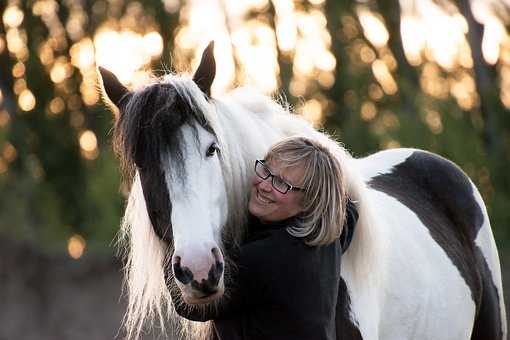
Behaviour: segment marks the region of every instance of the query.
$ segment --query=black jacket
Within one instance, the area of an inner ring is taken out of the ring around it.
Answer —
[[[288,223],[264,224],[253,218],[250,228],[252,232],[248,240],[241,248],[238,262],[238,272],[234,280],[239,284],[233,289],[226,288],[227,294],[219,308],[210,308],[206,311],[191,311],[176,305],[177,312],[183,317],[197,321],[213,320],[217,337],[221,340],[249,339],[266,340],[274,339],[331,340],[336,339],[335,315],[340,279],[342,240],[338,239],[329,245],[316,247],[306,246],[302,239],[291,236],[285,229]]]

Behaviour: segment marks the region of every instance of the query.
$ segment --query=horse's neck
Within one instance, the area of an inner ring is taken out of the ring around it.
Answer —
[[[254,161],[264,157],[271,145],[287,136],[296,135],[309,135],[315,131],[305,122],[293,115],[287,113],[281,106],[264,96],[247,92],[240,90],[216,100],[216,116],[212,119],[216,125],[212,127],[217,131],[222,147],[229,205],[229,221],[227,230],[232,233],[233,240],[242,238],[243,231],[238,229],[246,222],[247,209],[251,179],[253,175]]]
[[[350,246],[342,256],[342,263],[341,274],[346,284],[349,295],[356,298],[351,300],[351,311],[367,338],[376,338],[378,325],[376,320],[380,320],[382,311],[379,307],[380,292],[385,290],[388,280],[386,271],[388,259],[389,240],[380,225],[381,217],[376,215],[376,202],[369,193],[369,189],[360,174],[359,164],[358,160],[350,159],[346,168],[347,172],[347,180],[349,188],[349,195],[356,203],[359,215],[353,239]],[[366,314],[366,306],[370,306],[370,312]]]

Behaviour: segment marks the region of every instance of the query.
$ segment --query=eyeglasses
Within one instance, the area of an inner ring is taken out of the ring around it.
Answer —
[[[271,177],[271,183],[273,188],[282,194],[286,194],[289,190],[293,191],[297,191],[304,192],[305,189],[294,186],[288,183],[280,177],[272,174],[268,167],[264,163],[266,162],[263,160],[255,160],[255,172],[257,176],[264,180],[265,180]]]

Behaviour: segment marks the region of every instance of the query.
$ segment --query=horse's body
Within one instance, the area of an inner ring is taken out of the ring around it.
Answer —
[[[342,147],[269,99],[246,90],[237,90],[220,98],[208,99],[210,84],[211,55],[206,52],[194,80],[171,76],[134,94],[128,91],[108,72],[101,70],[106,92],[125,117],[117,126],[122,157],[137,166],[124,221],[123,232],[128,242],[127,287],[130,301],[126,321],[130,335],[137,336],[146,318],[158,315],[164,319],[163,308],[173,309],[169,289],[192,304],[208,304],[220,299],[229,268],[227,247],[242,240],[242,225],[245,221],[248,190],[254,160],[262,157],[273,143],[285,136],[300,135],[321,141],[338,157],[343,167],[348,194],[356,204],[360,215],[351,245],[342,258],[342,281],[337,306],[337,339],[487,339],[506,339],[506,324],[499,259],[485,207],[478,191],[461,170],[450,162],[433,154],[411,149],[399,149],[381,152],[362,159],[353,159]],[[172,138],[178,138],[177,151],[163,145]],[[199,337],[192,327],[188,334],[190,338]],[[162,155],[156,159],[146,158],[158,152]],[[166,126],[171,126],[172,136],[167,136]],[[216,143],[221,151],[214,152]],[[165,109],[157,111],[158,105]]]
[[[341,271],[350,293],[353,313],[369,320],[360,320],[359,326],[367,336],[362,338],[399,339],[503,339],[506,333],[506,320],[502,293],[500,268],[495,245],[485,207],[478,191],[461,170],[451,162],[430,153],[409,149],[396,149],[381,152],[354,162],[368,188],[366,194],[378,219],[375,237],[385,244],[385,249],[374,260],[373,287],[377,287],[371,304],[362,299],[357,301],[357,296],[363,296],[366,292],[358,291],[360,284],[351,274],[357,270],[349,266],[351,254],[345,253]],[[366,310],[367,304],[375,307],[372,316]]]

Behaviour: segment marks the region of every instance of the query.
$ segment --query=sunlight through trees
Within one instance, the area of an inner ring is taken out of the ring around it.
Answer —
[[[127,87],[137,87],[166,72],[190,72],[196,67],[203,48],[213,39],[218,70],[212,91],[218,95],[240,85],[252,86],[269,95],[280,96],[289,102],[297,113],[333,134],[358,157],[380,149],[398,147],[419,147],[439,153],[457,162],[479,185],[490,211],[499,239],[510,239],[504,226],[510,219],[510,179],[505,168],[510,159],[510,67],[509,4],[502,0],[419,0],[382,1],[284,0],[163,0],[145,1],[113,0],[84,1],[80,0],[7,0],[0,5],[0,186],[4,194],[0,201],[0,231],[47,245],[57,242],[62,245],[76,235],[90,243],[106,244],[112,239],[119,222],[122,203],[118,193],[119,179],[109,140],[113,117],[104,109],[97,83],[97,65],[110,69]]]

